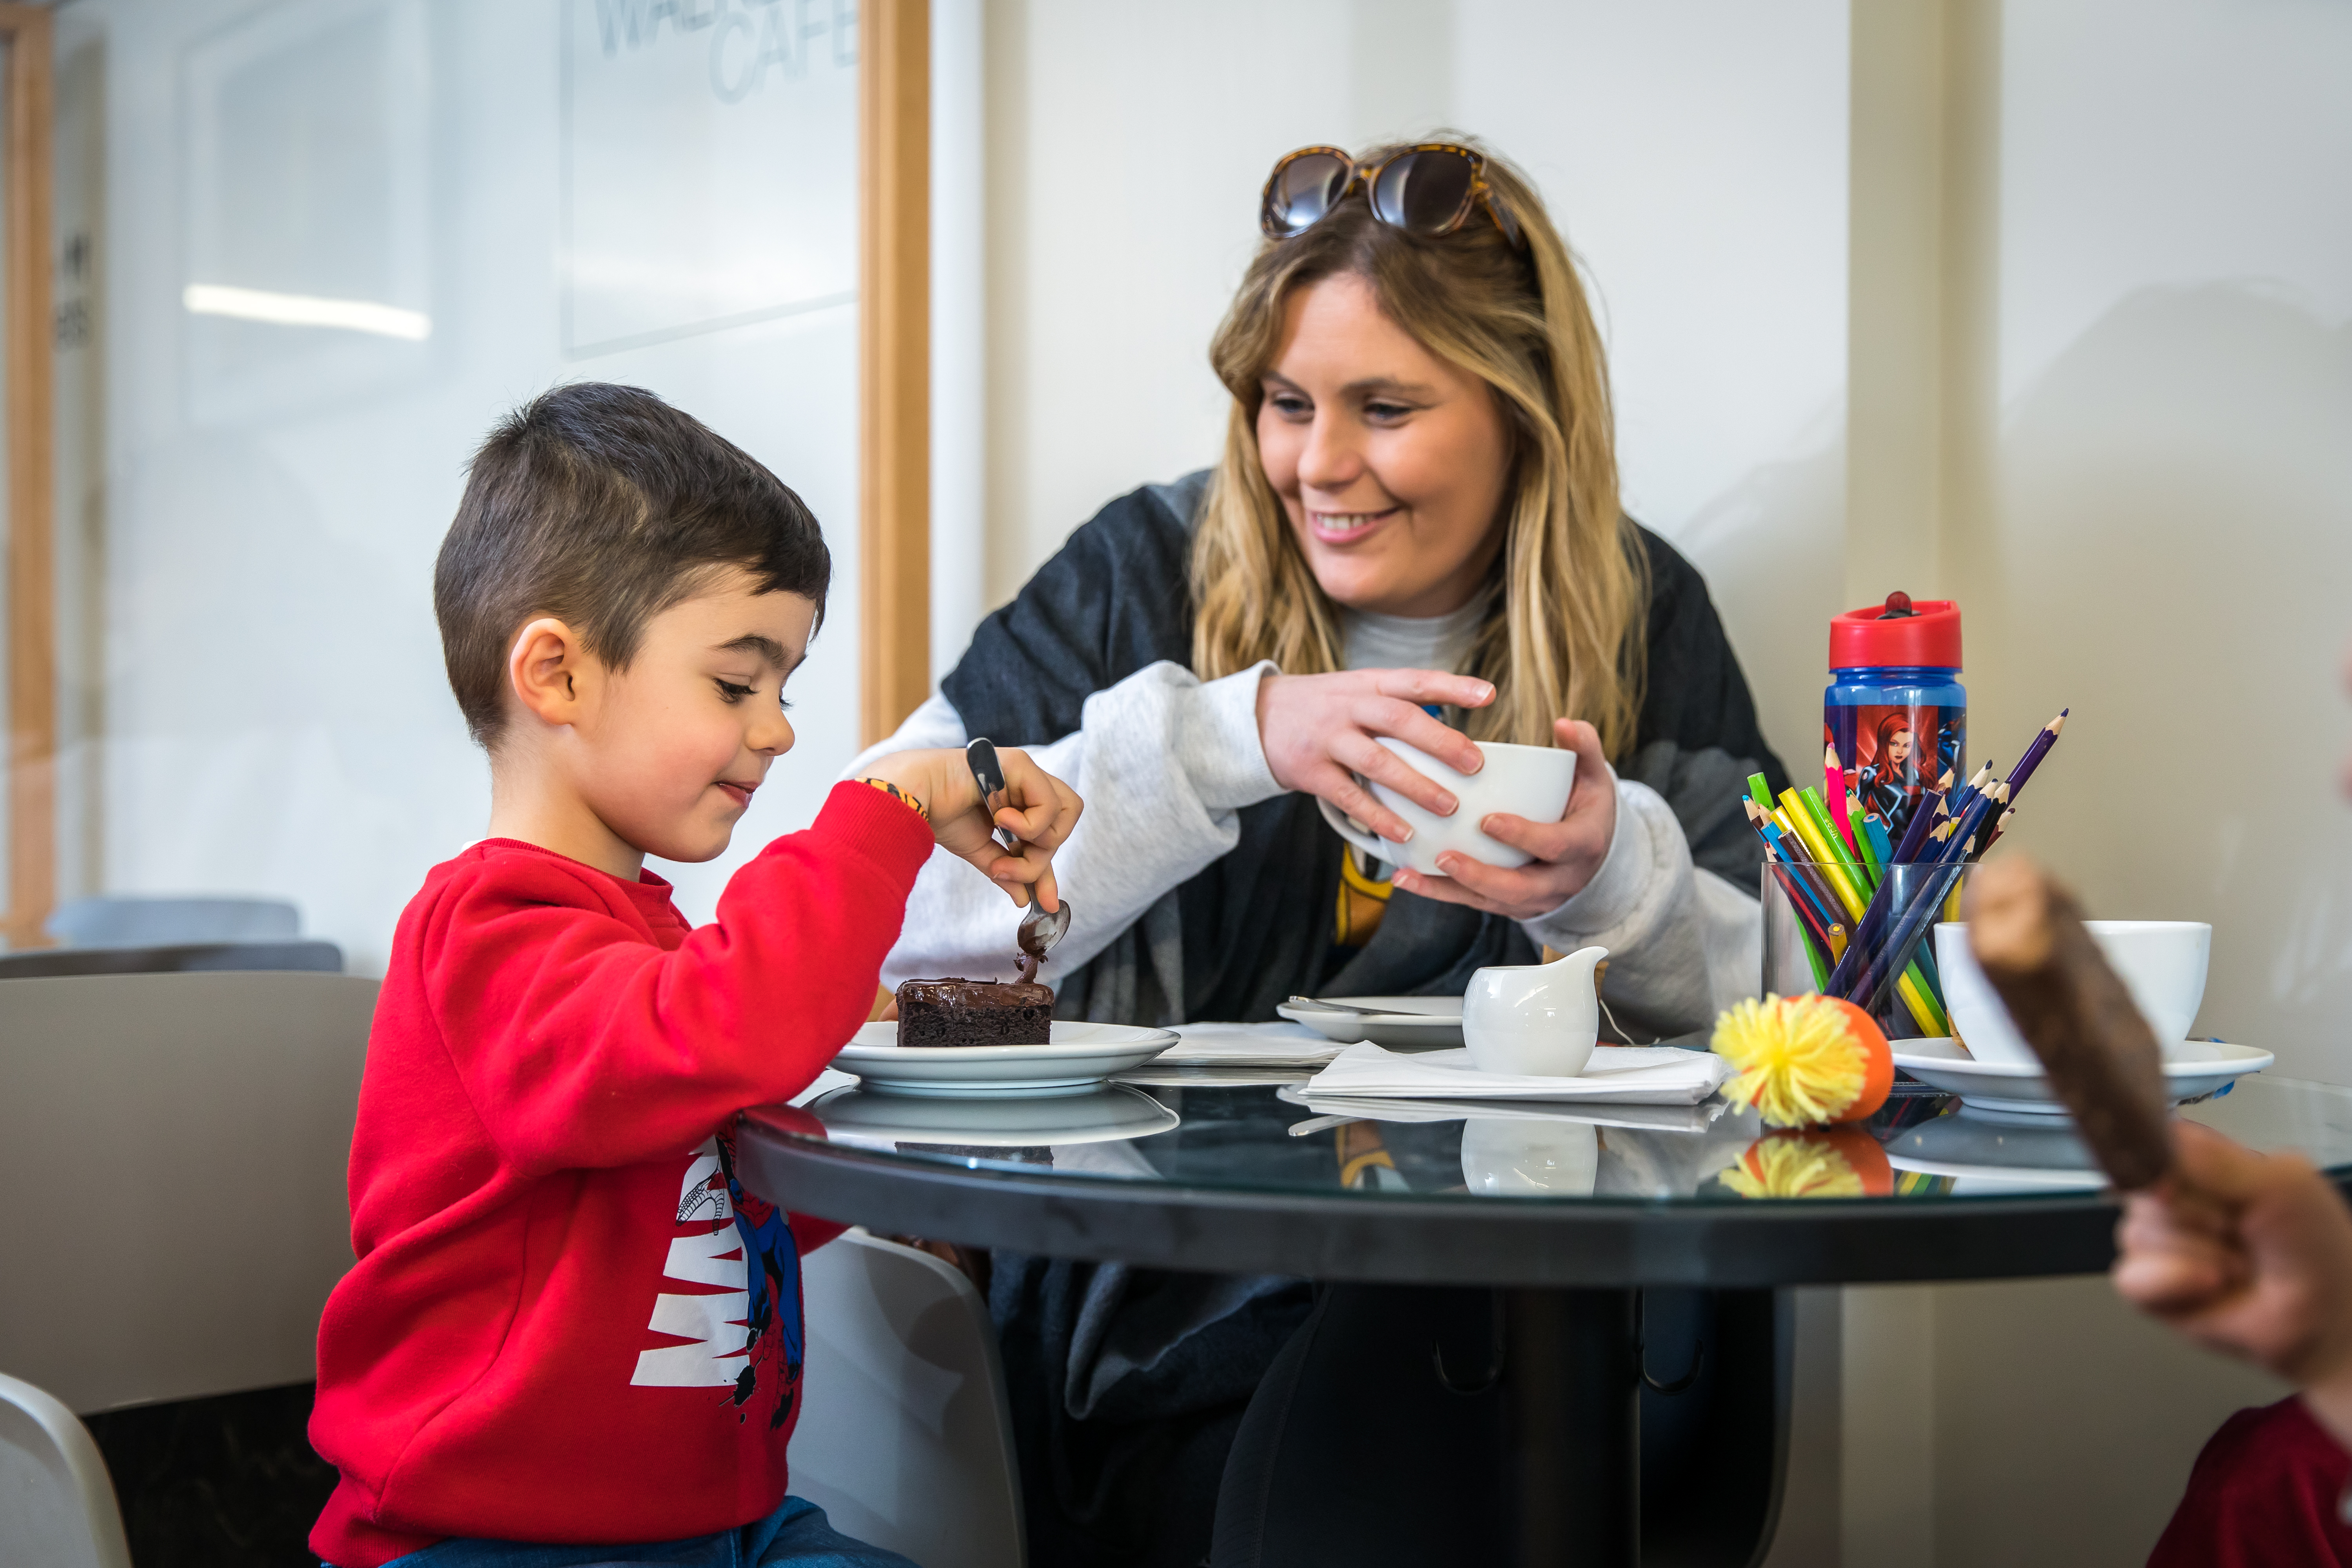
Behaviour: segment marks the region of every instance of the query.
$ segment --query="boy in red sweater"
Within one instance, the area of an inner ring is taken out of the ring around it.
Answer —
[[[772,762],[793,743],[781,693],[822,616],[830,561],[816,522],[795,495],[748,456],[645,391],[590,384],[551,391],[508,419],[481,447],[436,570],[436,604],[452,688],[492,767],[491,836],[433,869],[400,920],[371,1036],[349,1173],[357,1258],[322,1317],[312,1444],[341,1474],[310,1544],[334,1568],[562,1568],[610,1563],[884,1565],[905,1560],[837,1535],[813,1505],[787,1497],[786,1447],[797,1411],[802,1343],[798,1255],[840,1228],[775,1211],[737,1183],[729,1131],[739,1108],[785,1100],[807,1085],[866,1016],[909,891],[936,839],[1008,889],[1057,907],[1049,859],[1079,815],[1077,797],[1015,750],[1000,750],[1013,805],[996,818],[1026,844],[1017,857],[999,850],[961,752],[908,752],[879,760],[872,779],[836,786],[812,828],[777,839],[730,879],[713,924],[690,930],[644,857],[702,862],[720,854]]]

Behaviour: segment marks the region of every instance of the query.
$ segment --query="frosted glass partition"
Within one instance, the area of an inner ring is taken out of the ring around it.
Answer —
[[[484,831],[488,773],[447,694],[430,605],[430,569],[474,444],[513,405],[562,380],[605,379],[652,387],[766,461],[815,509],[834,546],[836,586],[824,629],[793,692],[800,744],[761,793],[724,861],[671,868],[689,914],[706,917],[730,867],[811,816],[856,742],[855,8],[835,0],[76,0],[59,12],[61,293],[86,313],[61,361],[60,584],[68,741],[61,804],[61,893],[247,893],[287,898],[363,973],[380,969],[399,910],[428,868]]]

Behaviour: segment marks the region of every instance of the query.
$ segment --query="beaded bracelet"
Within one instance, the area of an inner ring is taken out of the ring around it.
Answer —
[[[891,782],[875,777],[865,777],[858,782],[879,790],[913,810],[927,823],[930,820],[928,809],[920,800]]]

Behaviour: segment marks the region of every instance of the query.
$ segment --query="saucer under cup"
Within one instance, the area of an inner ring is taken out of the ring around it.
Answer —
[[[2168,1058],[2185,1039],[2200,1006],[2208,974],[2211,926],[2202,922],[2140,921],[2091,921],[2084,923],[2105,957],[2124,982]],[[2038,1058],[2019,1032],[1969,947],[1967,924],[1948,921],[1935,928],[1936,951],[1948,1011],[1970,1056],[1979,1062],[2038,1066]]]
[[[1459,803],[1452,816],[1437,816],[1376,781],[1369,784],[1373,795],[1407,823],[1413,835],[1406,844],[1395,844],[1356,826],[1327,801],[1317,802],[1325,817],[1343,838],[1375,858],[1428,876],[1441,876],[1437,856],[1450,849],[1499,868],[1517,868],[1532,857],[1487,836],[1477,825],[1491,814],[1506,813],[1542,824],[1562,819],[1575,777],[1576,752],[1560,748],[1480,742],[1484,765],[1475,774],[1463,774],[1400,740],[1379,736],[1378,741],[1419,773],[1447,789]]]

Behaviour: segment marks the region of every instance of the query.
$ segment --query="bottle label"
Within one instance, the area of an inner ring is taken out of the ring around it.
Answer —
[[[1964,782],[1966,707],[1900,703],[1852,705],[1832,704],[1825,708],[1824,741],[1835,750],[1844,768],[1849,791],[1859,798],[1864,814],[1881,816],[1892,839],[1899,841],[1924,796],[1948,772],[1957,783]]]

